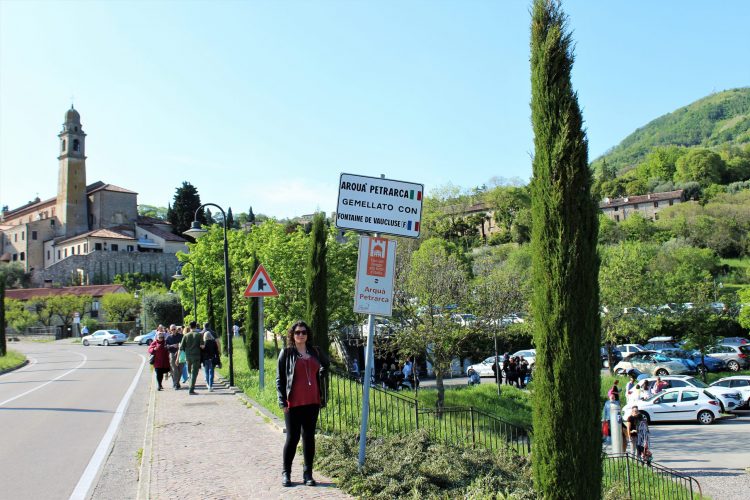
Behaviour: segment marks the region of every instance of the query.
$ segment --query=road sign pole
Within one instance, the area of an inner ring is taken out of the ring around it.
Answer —
[[[258,314],[259,321],[258,330],[259,354],[259,388],[262,392],[264,388],[264,317],[264,298],[262,297],[258,297],[259,301],[258,306],[259,309]]]
[[[368,315],[368,328],[365,363],[365,373],[363,387],[363,400],[360,435],[359,452],[359,466],[362,467],[365,461],[366,440],[368,427],[369,407],[370,400],[369,396],[370,392],[370,383],[372,375],[374,362],[374,315]]]

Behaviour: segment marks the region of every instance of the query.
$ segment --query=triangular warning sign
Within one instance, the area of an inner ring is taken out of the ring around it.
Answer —
[[[278,296],[279,294],[262,264],[257,269],[252,278],[244,293],[244,297],[259,297]]]

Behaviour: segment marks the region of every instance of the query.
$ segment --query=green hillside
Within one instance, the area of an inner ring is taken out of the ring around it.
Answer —
[[[698,146],[711,148],[727,144],[739,145],[750,142],[750,87],[724,91],[710,95],[671,113],[662,116],[635,131],[616,146],[593,162],[593,166],[598,169],[604,158],[610,167],[614,167],[622,174],[638,165],[654,147],[672,145],[689,147]]]

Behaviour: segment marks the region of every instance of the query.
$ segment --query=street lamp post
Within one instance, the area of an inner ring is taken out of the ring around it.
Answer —
[[[182,233],[196,239],[206,234],[207,230],[201,228],[200,224],[197,218],[199,211],[203,208],[209,206],[215,207],[222,213],[223,219],[223,252],[224,260],[225,292],[226,325],[227,339],[227,350],[229,361],[229,386],[234,386],[233,354],[232,343],[232,311],[231,294],[230,271],[228,255],[227,222],[226,214],[220,206],[212,203],[205,203],[196,209],[194,219],[189,230]]]
[[[134,294],[134,298],[141,298],[141,313],[143,317],[142,332],[140,333],[144,334],[146,333],[147,323],[147,312],[145,306],[145,294],[143,289],[137,289]]]
[[[176,274],[171,278],[178,280],[185,278],[181,273],[181,268],[188,264],[192,266],[192,277],[193,299],[193,305],[194,319],[197,323],[198,319],[197,314],[197,299],[196,288],[195,271],[195,267],[193,263],[187,260],[179,269],[178,267]]]

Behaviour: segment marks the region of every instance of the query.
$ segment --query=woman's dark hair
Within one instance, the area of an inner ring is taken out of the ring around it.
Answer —
[[[289,328],[287,338],[287,346],[291,347],[295,346],[294,333],[295,329],[299,327],[303,327],[307,332],[307,336],[306,343],[308,347],[312,345],[311,330],[308,324],[303,321],[297,321]]]

